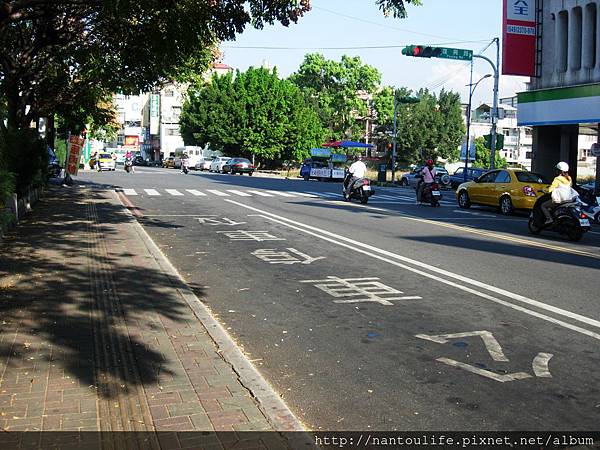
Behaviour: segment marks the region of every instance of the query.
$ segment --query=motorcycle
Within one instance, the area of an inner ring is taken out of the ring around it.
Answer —
[[[434,182],[434,183],[425,184],[421,196],[421,203],[429,203],[433,207],[439,207],[442,196],[440,189],[438,184]]]
[[[127,158],[124,163],[124,168],[127,173],[131,173],[133,170],[133,162],[131,158]]]
[[[359,200],[363,204],[367,204],[369,199],[374,193],[374,191],[371,187],[370,180],[367,178],[361,178],[354,181],[351,186],[343,187],[343,196],[345,201],[351,201],[351,199],[355,199]],[[344,186],[346,183],[344,181]]]
[[[189,170],[189,163],[187,159],[182,159],[181,164],[181,169],[183,174],[188,174]]]
[[[531,212],[528,224],[529,229],[532,234],[538,235],[543,231],[551,231],[556,232],[563,236],[567,236],[571,241],[579,241],[583,236],[583,234],[590,230],[590,223],[589,218],[582,209],[583,204],[577,197],[568,202],[557,204],[551,211],[553,222],[546,224],[546,218],[540,206],[552,197],[547,193],[538,198]]]

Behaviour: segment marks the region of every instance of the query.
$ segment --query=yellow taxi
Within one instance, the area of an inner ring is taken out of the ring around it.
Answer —
[[[551,182],[541,175],[521,169],[502,169],[487,172],[475,180],[463,183],[457,187],[456,196],[459,206],[464,209],[468,208],[473,204],[499,207],[502,214],[509,215],[516,209],[532,210],[537,198],[547,192]]]
[[[112,171],[116,170],[116,163],[111,154],[107,153],[100,153],[98,156],[98,164],[97,166],[98,170],[107,170]]]

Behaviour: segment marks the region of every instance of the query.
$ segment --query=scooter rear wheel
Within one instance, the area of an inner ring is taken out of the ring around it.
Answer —
[[[538,228],[535,224],[535,222],[533,218],[530,218],[528,223],[528,227],[531,233],[535,235],[539,235],[541,232],[541,228]]]

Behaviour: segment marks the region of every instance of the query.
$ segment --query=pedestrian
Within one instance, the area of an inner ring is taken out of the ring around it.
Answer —
[[[117,157],[116,153],[112,152],[111,155],[112,158],[114,163],[114,168],[116,171],[117,161]]]

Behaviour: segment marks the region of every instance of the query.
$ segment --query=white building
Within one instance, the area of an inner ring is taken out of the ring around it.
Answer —
[[[118,120],[122,127],[118,132],[116,145],[119,147],[125,147],[135,151],[139,151],[141,143],[143,139],[142,124],[142,110],[148,94],[132,95],[115,94],[114,99]]]

